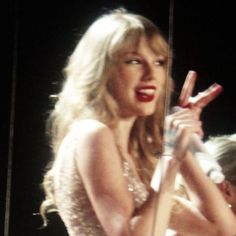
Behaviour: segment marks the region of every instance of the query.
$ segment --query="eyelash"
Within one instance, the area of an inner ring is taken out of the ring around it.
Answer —
[[[140,64],[141,62],[141,60],[137,59],[131,59],[124,62],[127,64]]]
[[[142,60],[138,59],[133,59],[125,61],[126,64],[141,64],[142,62]],[[162,59],[155,61],[155,63],[154,64],[158,66],[164,66],[166,63],[167,62],[163,59]]]
[[[166,60],[162,59],[158,60],[154,63],[158,63],[159,66],[163,66],[166,65]]]

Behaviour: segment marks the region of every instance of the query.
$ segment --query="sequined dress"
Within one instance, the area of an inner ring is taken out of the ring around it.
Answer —
[[[64,161],[59,164],[57,168],[60,168],[60,171],[56,171],[55,186],[55,197],[58,207],[58,212],[64,223],[70,236],[104,236],[106,235],[101,226],[92,207],[89,199],[86,192],[76,166],[75,161]],[[145,186],[133,173],[127,162],[123,160],[123,173],[127,181],[127,188],[132,194],[134,202],[136,208],[140,207],[147,199],[148,195],[148,191],[146,190]]]

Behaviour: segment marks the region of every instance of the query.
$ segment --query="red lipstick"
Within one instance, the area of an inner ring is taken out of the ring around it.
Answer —
[[[136,91],[136,96],[138,101],[143,102],[150,102],[155,98],[156,88],[155,86],[141,86],[143,87],[139,87]]]

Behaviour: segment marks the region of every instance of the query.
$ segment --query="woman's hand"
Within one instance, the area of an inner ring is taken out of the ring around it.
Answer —
[[[185,107],[190,108],[199,118],[203,108],[206,106],[213,100],[221,93],[223,89],[222,86],[216,83],[212,85],[207,89],[202,92],[198,93],[197,95],[192,97],[192,95],[195,84],[197,77],[197,73],[194,71],[189,71],[189,72],[186,78],[179,98],[179,106],[181,107]]]
[[[165,120],[164,148],[163,154],[159,161],[154,173],[153,177],[151,181],[151,186],[156,192],[160,192],[161,186],[163,191],[167,191],[173,188],[175,181],[176,174],[178,173],[188,150],[191,138],[193,134],[198,134],[201,136],[203,132],[201,127],[201,123],[196,114],[192,110],[188,108],[184,108],[176,107],[175,112],[167,116]]]
[[[203,136],[202,124],[198,116],[195,112],[188,108],[185,108],[175,107],[175,112],[170,115],[168,115],[166,119],[165,130],[165,136],[164,155],[171,155],[176,158],[180,161],[184,158],[186,151],[188,150],[190,141],[193,134],[197,134],[201,136]]]

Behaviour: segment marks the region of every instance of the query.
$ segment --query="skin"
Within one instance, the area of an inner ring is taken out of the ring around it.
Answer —
[[[156,55],[148,45],[148,41],[146,38],[142,37],[137,47],[129,42],[117,53],[116,57],[117,59],[115,64],[111,73],[112,77],[110,84],[112,88],[112,93],[119,105],[120,109],[120,117],[125,118],[135,118],[138,116],[145,116],[150,115],[154,113],[157,101],[164,82],[166,78],[166,69],[164,65],[164,57],[160,55]],[[153,87],[153,92],[155,96],[151,102],[143,102],[138,100],[137,96],[137,92],[141,90],[146,88],[148,86]]]
[[[141,38],[140,42],[136,48],[132,48],[130,54],[130,47],[124,48],[119,52],[116,65],[112,70],[112,85],[111,89],[115,98],[118,102],[120,108],[119,112],[120,118],[117,128],[112,130],[103,124],[93,120],[82,121],[78,125],[79,131],[77,135],[78,142],[76,146],[77,152],[76,161],[87,191],[99,219],[107,235],[120,235],[124,236],[133,235],[151,235],[151,231],[153,226],[153,215],[156,210],[155,205],[158,198],[159,204],[157,212],[157,220],[156,227],[158,235],[164,235],[169,221],[175,177],[180,167],[180,160],[188,145],[189,136],[193,133],[200,132],[201,128],[193,114],[189,109],[186,109],[187,118],[181,116],[181,119],[186,119],[186,130],[184,122],[182,128],[179,132],[179,141],[176,147],[179,150],[175,158],[165,161],[168,165],[167,170],[172,175],[166,175],[162,187],[162,193],[157,195],[153,190],[148,200],[139,211],[135,211],[132,197],[130,193],[127,189],[127,184],[123,174],[121,162],[121,158],[118,152],[116,144],[118,143],[123,156],[129,163],[134,173],[136,172],[132,157],[128,151],[128,142],[131,128],[136,118],[140,116],[149,115],[153,113],[166,75],[166,69],[162,64],[162,58],[154,53],[151,49],[146,38]],[[151,85],[156,87],[155,98],[148,103],[137,100],[136,89],[147,85]]]
[[[231,183],[230,181],[226,180],[225,179],[222,183],[218,184],[218,186],[223,195],[225,199],[228,203],[231,209],[236,216],[236,186]]]
[[[185,181],[185,185],[188,191],[191,201],[195,204],[196,208],[187,201],[182,199],[178,199],[181,205],[185,206],[185,210],[178,214],[172,216],[171,223],[172,227],[178,232],[178,235],[220,235],[224,236],[229,235],[235,235],[236,231],[235,218],[230,210],[228,209],[226,201],[222,197],[215,184],[207,177],[203,175],[195,159],[188,153],[182,164],[180,173],[181,173]],[[189,108],[195,113],[196,117],[200,117],[202,110],[206,106],[222,92],[222,86],[215,84],[192,98],[192,94],[197,77],[196,72],[190,71],[187,76],[180,96],[179,103],[180,106]],[[183,222],[182,227],[179,223],[179,218],[181,218]]]
[[[194,162],[191,154],[187,151],[191,135],[195,133],[199,134],[203,133],[199,119],[199,105],[202,98],[197,99],[197,105],[195,102],[192,107],[183,109],[169,116],[167,120],[168,128],[176,131],[176,141],[172,157],[168,158],[163,157],[162,159],[166,167],[160,187],[159,192],[151,191],[148,200],[140,209],[136,210],[133,201],[131,194],[127,188],[127,182],[123,175],[122,162],[123,157],[129,164],[135,175],[139,178],[136,171],[134,162],[128,150],[129,137],[131,129],[137,117],[150,115],[154,112],[156,104],[166,76],[166,70],[162,63],[162,58],[151,50],[147,39],[142,37],[137,47],[129,47],[125,47],[118,53],[116,64],[111,70],[111,81],[110,88],[119,106],[119,121],[116,129],[111,129],[104,124],[95,120],[86,120],[80,121],[75,125],[73,130],[68,134],[67,139],[72,139],[71,146],[71,152],[59,153],[67,161],[75,161],[88,195],[98,218],[108,236],[136,236],[153,235],[164,236],[168,227],[173,197],[173,192],[176,175],[180,170],[185,177],[193,179],[187,184],[194,188],[195,184],[200,184],[196,181],[199,178],[206,183],[203,187],[196,188],[199,194],[203,199],[207,199],[207,204],[212,199],[207,195],[201,196],[201,190],[205,190],[209,186],[205,176]],[[203,216],[201,212],[195,212],[192,206],[183,203],[184,208],[183,219],[191,217],[189,222],[197,225],[195,233],[199,233],[199,228],[203,227],[210,232],[214,223],[209,221],[207,217]],[[140,101],[137,96],[137,89],[150,85],[156,88],[154,98],[149,102]],[[184,90],[188,92],[183,101],[187,101],[189,97],[189,86]],[[182,232],[189,232],[189,226],[183,226]],[[206,98],[215,96],[208,90]],[[154,213],[157,221],[153,222]],[[213,209],[203,209],[210,212]],[[177,222],[175,217],[171,222]],[[217,235],[212,233],[207,235]],[[216,221],[217,225],[220,221]],[[193,82],[190,81],[191,86]]]
[[[185,80],[179,99],[179,106],[182,107],[187,107],[189,108],[199,117],[204,107],[205,107],[219,95],[220,95],[223,90],[222,86],[216,83],[211,86],[207,89],[193,97],[192,95],[193,91],[197,78],[197,73],[194,71],[189,71]]]

